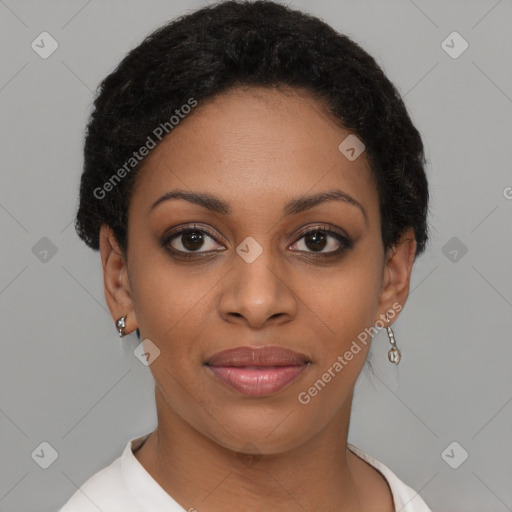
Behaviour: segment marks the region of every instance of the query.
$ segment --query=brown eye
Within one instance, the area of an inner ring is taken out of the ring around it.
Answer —
[[[187,229],[173,235],[169,242],[172,248],[180,252],[185,252],[189,251],[193,252],[197,252],[201,249],[204,251],[215,250],[215,244],[208,243],[208,240],[214,240],[209,234],[204,231],[196,229]],[[204,248],[205,244],[207,248]]]
[[[313,231],[308,233],[304,237],[305,245],[310,249],[314,251],[321,251],[328,245],[328,241],[329,235],[326,234],[320,231]]]
[[[181,241],[182,245],[186,250],[195,251],[199,250],[203,246],[204,242],[204,234],[197,230],[188,230],[181,233]]]
[[[168,235],[162,240],[161,244],[175,254],[179,256],[194,257],[196,252],[198,257],[206,255],[206,253],[218,250],[219,245],[222,249],[224,247],[217,243],[214,235],[204,228],[200,229],[196,226],[192,226],[177,231]]]
[[[307,252],[318,253],[327,256],[340,253],[346,249],[352,247],[352,242],[346,237],[330,229],[324,228],[315,228],[302,234],[299,240],[293,245],[298,246],[303,239],[302,245],[306,248],[304,249],[298,249],[298,252]]]

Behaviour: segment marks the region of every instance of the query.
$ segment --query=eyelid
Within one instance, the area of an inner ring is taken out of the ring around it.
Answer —
[[[329,234],[335,234],[348,240],[352,238],[342,229],[334,226],[327,223],[310,223],[309,225],[302,229],[296,234],[294,238],[297,237],[301,237],[308,233],[312,231],[323,231]]]
[[[217,239],[223,239],[218,233],[207,227],[203,226],[198,223],[192,223],[178,226],[167,232],[163,235],[161,245],[166,246],[170,244],[170,242],[177,238],[185,232],[190,231],[196,231],[204,233],[214,240],[218,243],[222,243]],[[204,253],[213,251],[199,251],[196,253],[204,252]],[[193,252],[188,253],[193,255]]]

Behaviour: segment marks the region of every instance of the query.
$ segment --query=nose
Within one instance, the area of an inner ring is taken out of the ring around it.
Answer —
[[[297,298],[293,290],[294,286],[292,273],[286,270],[284,265],[280,265],[270,252],[265,250],[250,264],[241,257],[236,257],[232,269],[224,279],[223,288],[220,304],[220,313],[223,319],[232,323],[244,323],[255,329],[264,327],[270,323],[279,324],[290,321],[295,317],[297,310]]]

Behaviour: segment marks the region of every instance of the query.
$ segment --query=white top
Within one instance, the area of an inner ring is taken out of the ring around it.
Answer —
[[[58,512],[119,512],[181,512],[185,511],[153,478],[134,456],[133,451],[140,447],[151,433],[129,440],[121,456],[88,479],[73,495]],[[347,447],[354,453],[374,467],[385,477],[391,489],[394,501],[395,512],[432,512],[419,495],[411,488],[405,484],[388,468],[382,463],[348,442]]]

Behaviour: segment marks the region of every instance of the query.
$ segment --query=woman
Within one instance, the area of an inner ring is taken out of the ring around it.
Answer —
[[[390,342],[389,361],[397,365],[401,358],[391,327],[407,299],[412,265],[427,243],[428,192],[422,141],[396,90],[370,55],[320,20],[270,1],[247,3],[227,1],[198,10],[155,31],[127,56],[102,83],[88,127],[76,227],[81,239],[101,254],[106,299],[120,337],[135,332],[143,341],[139,352],[154,376],[158,426],[154,431],[129,441],[121,457],[89,479],[60,511],[251,511],[424,512],[430,510],[421,497],[379,461],[347,442],[354,387],[364,365],[374,333],[386,327]]]

